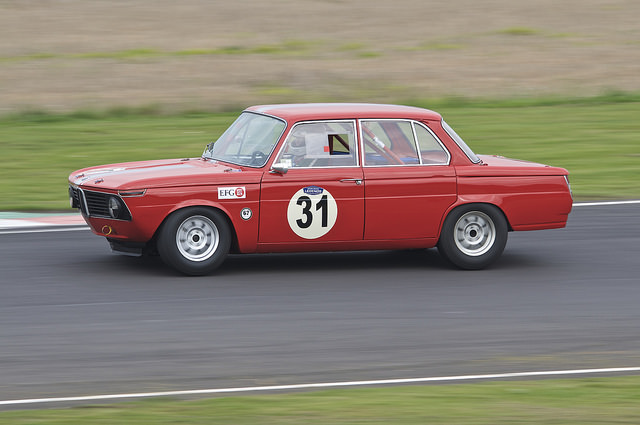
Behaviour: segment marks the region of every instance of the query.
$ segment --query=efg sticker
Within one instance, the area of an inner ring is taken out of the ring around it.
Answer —
[[[336,222],[338,211],[337,204],[334,198],[327,190],[317,186],[309,186],[301,189],[294,194],[289,203],[287,211],[287,217],[290,228],[299,236],[305,239],[317,239],[329,232]]]
[[[246,198],[246,192],[245,187],[218,187],[218,199],[242,199]]]
[[[241,213],[241,218],[244,220],[249,220],[252,216],[252,211],[250,208],[246,207],[242,209],[240,215]]]

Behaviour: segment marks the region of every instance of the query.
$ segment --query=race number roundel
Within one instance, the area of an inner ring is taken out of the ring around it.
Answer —
[[[317,239],[329,232],[336,222],[338,210],[336,201],[332,195],[327,190],[317,186],[309,186],[301,189],[294,194],[289,203],[287,211],[287,217],[290,228],[299,236],[305,239]]]

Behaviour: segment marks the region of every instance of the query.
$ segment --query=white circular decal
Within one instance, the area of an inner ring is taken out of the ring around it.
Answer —
[[[317,239],[329,232],[336,222],[338,210],[336,201],[332,195],[327,190],[317,186],[309,186],[301,189],[294,194],[289,203],[287,211],[287,217],[289,225],[294,232],[299,236],[305,239]]]
[[[252,210],[249,208],[243,208],[241,211],[241,215],[242,219],[247,220],[249,220],[252,216]]]

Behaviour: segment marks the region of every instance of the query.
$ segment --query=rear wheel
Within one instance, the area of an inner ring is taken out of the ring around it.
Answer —
[[[203,275],[209,273],[218,267],[224,260],[228,254],[231,242],[231,229],[223,214],[215,210],[205,208],[195,207],[175,212],[167,218],[160,231],[158,237],[157,249],[163,261],[172,267],[188,275]]]
[[[508,228],[506,220],[501,211],[495,206],[483,204],[474,204],[458,207],[452,211],[445,220],[438,245],[439,252],[454,265],[464,269],[482,269],[495,261],[501,256],[507,241]]]

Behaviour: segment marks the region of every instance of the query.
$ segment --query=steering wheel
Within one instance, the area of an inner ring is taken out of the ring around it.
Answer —
[[[262,152],[258,150],[257,150],[252,153],[250,163],[253,165],[262,165],[265,163],[266,159],[266,155]]]

